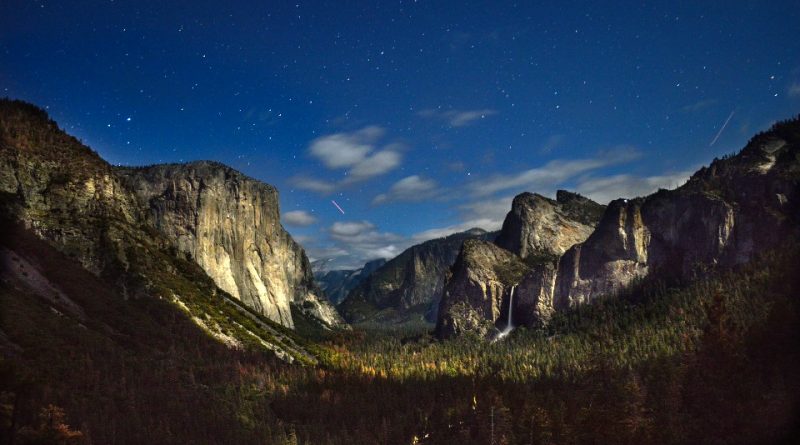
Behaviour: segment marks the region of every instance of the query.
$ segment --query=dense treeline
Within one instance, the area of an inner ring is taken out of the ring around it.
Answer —
[[[796,344],[800,344],[800,314],[796,297],[798,256],[793,252],[768,257],[742,270],[732,271],[681,289],[670,289],[658,283],[642,284],[634,293],[565,313],[542,331],[517,331],[505,341],[490,344],[473,338],[438,343],[423,335],[405,340],[375,332],[357,333],[331,343],[330,372],[318,371],[309,376],[305,384],[273,403],[285,420],[319,429],[308,437],[315,444],[328,428],[347,431],[350,443],[403,443],[415,437],[424,443],[775,443],[790,438],[798,417],[800,356]]]
[[[81,286],[86,296],[79,302],[94,318],[80,322],[54,312],[50,305],[3,282],[0,317],[4,358],[0,367],[0,443],[166,443],[393,444],[406,443],[543,444],[556,443],[774,443],[789,438],[798,417],[800,318],[797,248],[764,258],[739,270],[721,273],[691,285],[670,288],[660,283],[643,283],[626,295],[560,314],[545,330],[519,329],[500,342],[490,343],[472,338],[438,343],[427,332],[388,333],[358,330],[329,337],[317,348],[320,366],[287,365],[264,353],[228,349],[207,336],[166,301],[147,299],[124,301],[109,293],[78,268],[61,270],[75,282],[62,281],[61,286]]]

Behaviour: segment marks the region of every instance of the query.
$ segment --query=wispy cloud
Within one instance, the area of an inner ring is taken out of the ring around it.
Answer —
[[[577,176],[607,166],[628,162],[640,156],[639,150],[629,147],[621,147],[614,150],[601,154],[597,157],[573,160],[553,160],[540,167],[530,169],[517,173],[502,175],[495,175],[485,180],[479,180],[469,185],[473,195],[478,196],[488,196],[504,190],[512,190],[516,192],[531,191],[551,188]]]
[[[455,212],[456,217],[437,227],[431,227],[409,235],[401,235],[381,230],[372,222],[365,220],[340,221],[334,223],[321,233],[323,237],[307,246],[313,258],[333,258],[337,268],[360,268],[366,261],[377,258],[392,258],[414,244],[468,230],[476,227],[489,231],[499,230],[511,206],[514,195],[524,191],[538,192],[546,196],[554,196],[557,188],[568,188],[604,204],[616,198],[629,198],[650,194],[660,188],[674,188],[685,182],[692,171],[684,171],[651,176],[628,174],[607,174],[604,168],[629,162],[639,157],[641,152],[631,147],[621,146],[589,158],[572,160],[557,159],[534,168],[466,183],[460,188],[444,188],[434,180],[420,175],[410,175],[396,182],[386,191],[373,199],[373,205],[396,201],[420,201],[434,199],[441,200],[449,206],[448,212]]]
[[[401,154],[397,151],[391,149],[387,149],[375,153],[366,157],[354,165],[352,169],[349,173],[349,178],[348,182],[352,182],[359,181],[383,174],[388,172],[401,164]]]
[[[379,144],[380,139],[384,136],[386,130],[377,126],[368,126],[354,132],[341,132],[320,137],[312,141],[308,150],[310,156],[319,160],[329,170],[346,169],[346,178],[337,182],[325,181],[305,176],[295,176],[291,181],[296,187],[324,194],[333,192],[343,186],[366,180],[386,173],[398,167],[402,161],[402,145],[398,143]]]
[[[342,261],[349,261],[352,265],[359,266],[368,260],[378,258],[392,258],[410,245],[408,240],[401,236],[387,232],[382,232],[371,222],[363,220],[361,221],[353,221],[337,222],[331,225],[328,231],[329,238],[334,242],[336,247],[348,253],[348,257]]]
[[[477,121],[496,114],[499,113],[495,110],[489,109],[461,110],[452,110],[426,109],[418,112],[418,115],[422,117],[445,121],[452,127],[461,127],[469,125]]]
[[[334,192],[337,188],[337,184],[333,182],[325,181],[307,177],[308,176],[296,176],[290,179],[290,183],[294,186],[298,188],[315,192],[322,194],[329,194]]]
[[[388,192],[376,196],[372,201],[374,205],[395,201],[419,201],[429,199],[438,193],[438,185],[434,180],[425,178],[418,175],[413,175],[404,178],[398,181],[391,186]]]
[[[316,223],[317,219],[307,211],[299,210],[294,211],[290,211],[286,212],[282,215],[285,223],[290,225],[303,227],[312,225]]]
[[[639,176],[627,174],[595,177],[587,176],[579,177],[577,185],[570,188],[600,203],[606,204],[612,200],[620,198],[631,198],[648,195],[662,188],[673,189],[685,183],[694,170],[688,170],[670,174],[651,176]],[[483,198],[456,206],[459,212],[459,222],[447,226],[428,229],[412,235],[411,240],[415,243],[423,242],[427,240],[441,237],[478,227],[488,231],[494,231],[500,229],[507,214],[511,209],[513,196],[509,195],[496,198]],[[548,196],[554,197],[557,188],[555,184],[530,190]]]
[[[384,134],[384,130],[377,126],[368,126],[360,130],[349,133],[339,133],[323,136],[313,140],[309,148],[309,153],[314,157],[322,161],[326,167],[333,169],[353,166],[363,161],[374,148],[374,143]]]
[[[694,171],[692,170],[663,175],[649,176],[637,176],[626,174],[603,177],[585,178],[576,186],[576,191],[600,203],[605,204],[615,199],[622,198],[633,198],[650,194],[661,188],[668,189],[673,189],[685,183]]]
[[[448,226],[429,229],[415,234],[411,238],[414,243],[418,243],[433,239],[442,237],[461,232],[475,228],[479,228],[488,231],[493,231],[501,229],[505,217],[511,208],[513,196],[507,196],[500,198],[485,199],[463,204],[458,206],[458,210],[460,215],[459,222]]]

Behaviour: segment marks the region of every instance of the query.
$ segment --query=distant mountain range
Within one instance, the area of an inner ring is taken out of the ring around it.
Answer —
[[[411,247],[372,272],[350,291],[345,299],[339,304],[338,309],[348,322],[362,322],[367,321],[391,323],[413,320],[434,322],[446,276],[458,253],[464,240],[471,239],[492,240],[498,232],[487,232],[476,227],[467,231],[432,240]]]
[[[337,305],[343,301],[351,290],[357,286],[371,274],[385,264],[387,260],[383,259],[378,259],[367,262],[362,268],[351,270],[328,270],[326,266],[331,262],[328,260],[324,259],[312,262],[312,268],[316,280],[322,290],[330,302]]]

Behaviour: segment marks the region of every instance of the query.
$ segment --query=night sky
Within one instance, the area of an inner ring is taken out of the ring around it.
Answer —
[[[223,162],[279,188],[284,224],[315,258],[336,258],[336,266],[356,266],[368,258],[393,256],[412,243],[476,226],[489,230],[498,229],[514,195],[526,190],[552,196],[557,188],[573,189],[603,202],[679,185],[692,171],[716,157],[739,150],[752,134],[800,111],[800,6],[794,1],[588,2],[420,2],[122,1],[0,1],[0,95],[26,100],[46,108],[57,123],[115,164],[134,165],[207,159]]]

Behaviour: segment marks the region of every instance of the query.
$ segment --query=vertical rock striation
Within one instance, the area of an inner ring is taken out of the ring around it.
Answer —
[[[800,118],[775,125],[769,132],[755,136],[739,154],[715,161],[694,174],[686,184],[674,190],[661,190],[644,198],[615,200],[610,203],[596,228],[585,241],[564,236],[563,228],[573,226],[564,223],[558,211],[553,211],[553,202],[532,194],[518,195],[497,243],[524,258],[530,269],[520,281],[515,293],[514,322],[530,325],[545,323],[555,311],[591,301],[601,296],[612,296],[638,279],[652,276],[671,279],[690,280],[707,272],[709,268],[734,266],[748,262],[759,253],[780,247],[783,240],[800,234]],[[455,272],[445,288],[461,292],[445,292],[448,301],[441,306],[458,308],[459,314],[484,316],[493,321],[498,315],[482,310],[482,292],[478,283],[467,286],[459,281],[481,279],[492,282],[492,277]],[[454,266],[454,270],[466,268],[490,270],[496,262],[508,263],[496,256]],[[534,256],[533,251],[554,254],[550,259]],[[453,329],[436,331],[444,337],[458,333]],[[452,324],[445,313],[440,315],[441,324]],[[470,326],[480,326],[479,321],[471,320]],[[564,250],[565,244],[573,241],[577,242]]]
[[[96,275],[116,285],[125,298],[157,293],[156,287],[166,287],[165,279],[153,279],[156,272],[166,275],[179,273],[173,261],[162,253],[171,250],[199,264],[218,287],[270,318],[287,326],[293,326],[290,304],[332,326],[343,322],[331,305],[321,298],[304,251],[280,225],[277,191],[272,187],[249,178],[221,164],[206,162],[135,169],[114,168],[78,140],[66,134],[40,108],[18,101],[0,100],[0,208]]]
[[[577,194],[559,189],[556,201],[534,193],[522,193],[514,198],[511,210],[505,218],[502,229],[496,240],[497,245],[518,255],[523,258],[533,255],[561,255],[572,246],[587,239],[594,229],[603,213],[605,207]]]
[[[493,321],[498,319],[501,309],[507,314],[509,303],[504,303],[512,286],[517,285],[513,307],[514,324],[532,324],[540,318],[547,318],[553,313],[552,292],[555,282],[557,258],[574,245],[583,242],[589,237],[600,218],[605,207],[575,193],[559,190],[556,201],[534,193],[522,193],[514,198],[511,211],[507,215],[501,231],[494,244],[486,242],[465,242],[445,285],[437,322],[437,334],[444,338],[472,330],[484,335],[489,331]]]
[[[310,264],[303,250],[280,225],[278,193],[274,187],[248,177],[222,164],[204,161],[185,164],[158,165],[140,168],[118,168],[117,172],[146,208],[155,227],[173,241],[180,252],[199,264],[219,287],[248,306],[275,321],[289,327],[293,327],[292,304],[330,325],[339,325],[341,321],[334,309],[321,296],[321,292],[314,281]]]
[[[529,267],[516,255],[487,241],[469,239],[464,241],[462,247],[449,276],[440,302],[436,330],[436,335],[443,338],[462,334],[466,332],[476,332],[480,335],[485,335],[490,331],[495,320],[501,318],[504,306],[507,312],[510,289],[529,271]]]

